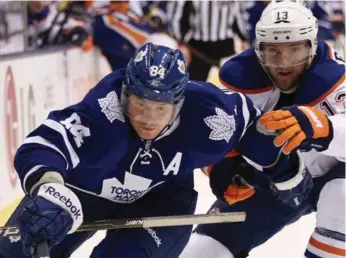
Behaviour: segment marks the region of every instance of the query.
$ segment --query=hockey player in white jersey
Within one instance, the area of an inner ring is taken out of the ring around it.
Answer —
[[[220,71],[220,80],[225,91],[242,92],[254,101],[255,105],[265,112],[269,112],[261,118],[262,125],[269,131],[281,132],[275,140],[275,145],[284,146],[284,152],[289,152],[299,144],[305,148],[304,159],[313,177],[314,186],[307,199],[295,207],[284,205],[266,193],[265,189],[257,188],[252,189],[244,185],[235,184],[232,198],[227,198],[222,181],[239,173],[239,168],[234,169],[234,155],[228,155],[223,161],[207,169],[210,174],[211,187],[219,199],[212,205],[210,212],[222,212],[247,210],[247,222],[239,224],[199,225],[180,258],[200,257],[239,258],[247,257],[251,250],[266,241],[283,228],[306,214],[316,211],[317,221],[315,230],[312,234],[304,256],[310,258],[334,258],[345,257],[345,129],[346,125],[345,112],[346,83],[345,78],[345,63],[335,51],[325,43],[317,41],[317,20],[303,1],[272,1],[266,8],[256,26],[256,36],[255,47],[245,51],[226,62]],[[313,141],[317,131],[333,139],[326,141]],[[322,121],[328,122],[329,126],[323,126]],[[225,178],[218,178],[223,173]],[[315,130],[311,124],[316,124]]]

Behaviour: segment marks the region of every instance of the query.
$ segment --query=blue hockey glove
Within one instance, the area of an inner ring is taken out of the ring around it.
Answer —
[[[24,254],[28,256],[34,254],[34,250],[36,246],[46,240],[50,249],[55,245],[62,241],[68,232],[72,233],[83,223],[83,214],[81,204],[78,198],[72,191],[62,184],[58,183],[47,183],[39,186],[34,192],[31,200],[21,212],[18,217],[18,221],[22,244]]]
[[[221,181],[217,170],[212,172],[210,176],[210,182],[213,192],[218,198],[223,200],[230,204],[245,200],[251,197],[257,189],[268,191],[285,204],[294,208],[299,206],[308,196],[313,186],[312,177],[311,175],[305,166],[301,154],[295,152],[288,155],[283,155],[274,167],[262,169],[263,171],[258,170],[251,165],[245,162],[240,163],[236,168],[232,168],[228,167],[228,178],[224,177]]]
[[[285,204],[294,208],[299,206],[304,200],[306,200],[313,186],[312,176],[304,164],[302,155],[298,152],[294,152],[289,155],[283,155],[274,167],[268,168],[263,170],[264,175],[267,177],[270,185],[270,189],[275,196]]]
[[[245,161],[242,156],[233,151],[231,156],[229,155],[217,164],[201,170],[207,173],[210,179],[210,186],[214,195],[219,199],[224,201],[231,205],[232,204],[243,201],[249,198],[258,190],[267,191],[285,204],[294,208],[300,205],[308,196],[312,188],[312,178],[309,172],[305,167],[301,154],[298,152],[294,152],[288,155],[281,155],[273,167],[263,168],[256,168]]]
[[[301,150],[307,151],[314,149],[318,151],[322,151],[327,149],[333,137],[333,131],[332,124],[322,111],[316,108],[299,106],[300,107],[293,106],[285,107],[280,110],[274,111],[263,115],[260,119],[260,123],[268,132],[278,132],[278,136],[275,137],[274,144],[279,147],[283,146],[283,152],[287,154],[298,148]]]
[[[255,192],[255,190],[253,186],[246,183],[246,178],[252,178],[254,168],[250,165],[239,155],[235,155],[232,157],[227,157],[225,158],[217,164],[214,165],[207,168],[203,168],[202,171],[206,172],[207,169],[207,174],[209,178],[210,187],[213,193],[217,198],[226,202],[231,205],[232,204],[243,201],[251,197]]]
[[[253,171],[254,171],[252,179],[246,181],[251,185],[257,188],[269,189],[276,197],[286,204],[292,207],[298,207],[302,201],[306,199],[311,190],[313,185],[312,180],[312,176],[305,166],[301,154],[297,151],[292,152],[287,155],[282,154],[283,152],[283,146],[276,147],[273,142],[276,135],[262,131],[257,120],[257,123],[249,128],[248,129],[237,149],[250,164],[254,166]],[[255,141],[255,145],[250,145],[251,140]],[[263,175],[268,180],[263,180]]]

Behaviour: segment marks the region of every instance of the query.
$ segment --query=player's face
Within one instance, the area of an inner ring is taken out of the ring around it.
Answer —
[[[142,99],[132,94],[129,96],[128,109],[128,114],[132,125],[138,134],[141,138],[146,140],[153,139],[158,136],[163,129],[167,126],[173,114],[174,104],[169,103],[156,102]]]
[[[262,45],[261,52],[263,65],[266,67],[270,75],[274,81],[277,86],[282,90],[286,91],[295,86],[299,78],[305,71],[311,56],[311,49],[307,41],[299,41],[301,42],[271,44],[267,43]]]

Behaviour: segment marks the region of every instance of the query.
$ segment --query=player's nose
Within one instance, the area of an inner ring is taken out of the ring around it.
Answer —
[[[143,114],[144,122],[151,123],[149,122],[154,121],[156,116],[155,117],[155,112],[151,109],[147,109],[143,111]]]

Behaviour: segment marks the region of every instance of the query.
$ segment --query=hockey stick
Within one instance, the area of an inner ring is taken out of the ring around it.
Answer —
[[[156,217],[128,218],[130,219],[117,219],[103,220],[91,222],[87,222],[81,225],[77,230],[79,232],[86,231],[109,230],[115,229],[138,228],[164,227],[173,226],[178,226],[198,224],[226,223],[237,222],[241,222],[245,221],[246,217],[246,212],[229,212],[227,213],[201,214],[191,215],[160,216]],[[0,237],[8,237],[11,242],[16,242],[20,240],[19,231],[18,227],[12,226],[0,227]]]
[[[245,221],[246,216],[244,212],[232,212],[228,213],[208,214],[184,215],[167,216],[155,217],[148,217],[128,219],[124,219],[104,220],[87,223],[83,224],[77,231],[83,231],[106,230],[113,229],[136,228],[166,227],[173,226],[178,226],[198,224],[224,223],[229,222],[241,222]]]

